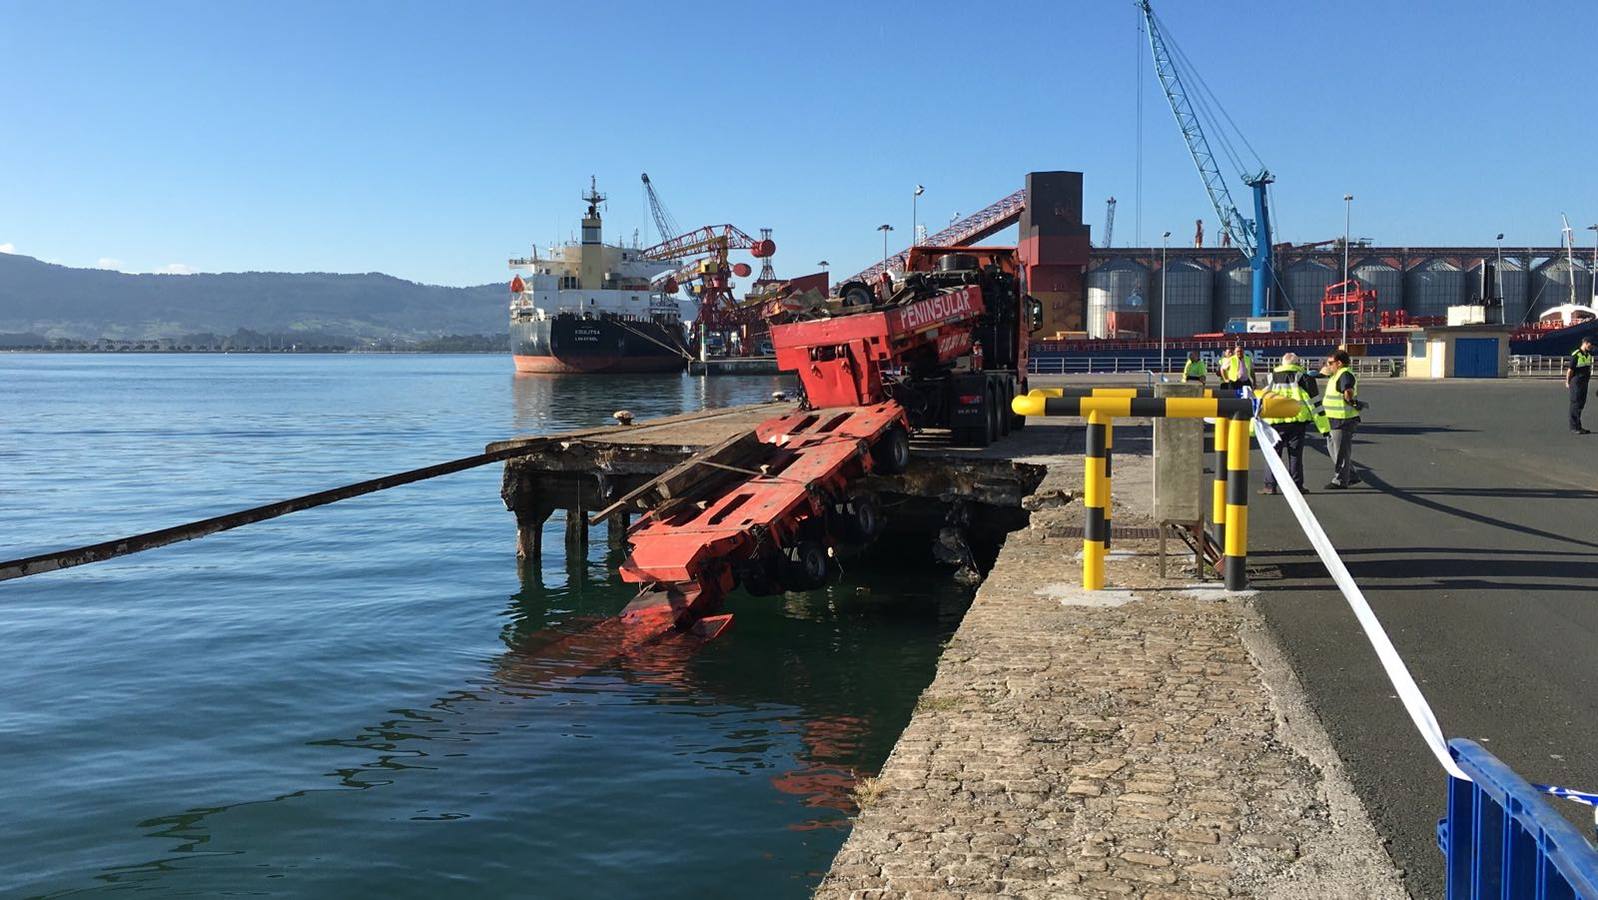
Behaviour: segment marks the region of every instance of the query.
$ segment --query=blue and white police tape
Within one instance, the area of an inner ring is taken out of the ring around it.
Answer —
[[[1594,822],[1595,832],[1598,832],[1598,794],[1594,794],[1563,787],[1533,783],[1532,787],[1541,792],[1577,803],[1592,807],[1594,812]]]
[[[1429,704],[1324,530],[1312,512],[1275,448],[1280,444],[1280,437],[1269,424],[1257,417],[1253,420],[1265,460],[1298,522],[1352,610],[1412,721],[1442,766],[1451,776],[1467,781],[1471,780],[1459,767],[1448,750],[1446,740]],[[1593,807],[1595,824],[1598,828],[1598,794],[1549,785],[1532,785],[1542,792]]]

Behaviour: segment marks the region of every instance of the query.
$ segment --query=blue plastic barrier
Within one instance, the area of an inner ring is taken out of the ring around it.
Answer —
[[[1484,898],[1598,898],[1598,854],[1574,825],[1560,816],[1543,795],[1502,762],[1473,741],[1454,738],[1447,746],[1460,768],[1474,780],[1449,779],[1447,817],[1438,821],[1437,841],[1446,858],[1446,895],[1449,900]]]

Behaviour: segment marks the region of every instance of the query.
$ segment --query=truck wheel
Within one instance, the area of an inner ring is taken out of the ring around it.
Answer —
[[[1011,430],[1013,431],[1021,429],[1025,427],[1027,420],[1025,416],[1019,415],[1009,412],[1011,419]],[[1024,378],[1020,383],[1014,395],[1019,396],[1026,394],[1028,387]]]
[[[782,593],[782,587],[770,573],[762,570],[750,570],[742,575],[740,580],[743,587],[749,595],[757,597],[773,596]]]
[[[812,539],[802,539],[794,546],[783,566],[781,579],[783,588],[789,591],[801,592],[814,590],[826,585],[831,569],[831,561],[822,543]]]
[[[869,544],[882,534],[884,519],[880,502],[874,494],[860,493],[852,496],[838,506],[836,533],[847,542],[860,545]]]
[[[1011,421],[1013,417],[1009,410],[1008,399],[1004,397],[1004,392],[996,387],[990,401],[994,416],[997,422],[997,436],[1001,438],[1008,435],[1011,429]]]
[[[863,307],[870,306],[875,301],[875,297],[869,286],[856,282],[844,286],[840,293],[840,298],[845,306],[854,307]]]
[[[901,425],[894,425],[885,431],[877,443],[872,449],[874,467],[877,472],[890,475],[899,474],[907,470],[910,459],[910,447],[907,433]]]

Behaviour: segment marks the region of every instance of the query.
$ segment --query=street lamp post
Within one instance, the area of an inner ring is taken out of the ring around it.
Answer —
[[[1598,223],[1587,227],[1595,232],[1595,243],[1593,257],[1592,274],[1589,281],[1589,290],[1588,305],[1592,305],[1593,301],[1593,296],[1598,293]],[[1574,272],[1571,277],[1574,281]]]
[[[1353,194],[1345,194],[1345,233],[1343,251],[1343,305],[1341,310],[1342,330],[1342,349],[1346,350],[1348,345],[1348,323],[1349,311],[1348,307],[1349,277],[1349,249],[1351,230],[1351,202],[1353,198]]]
[[[820,260],[817,264],[821,269],[824,272],[828,271],[828,268],[830,264],[828,260]]]
[[[885,275],[888,269],[888,233],[894,230],[890,223],[877,226],[877,230],[883,233],[883,270]]]
[[[1167,258],[1168,242],[1171,232],[1165,231],[1162,236],[1161,276],[1160,317],[1160,369],[1162,380],[1168,370],[1166,364],[1166,329],[1167,306],[1166,299],[1167,277]]]
[[[1498,233],[1495,238],[1496,244],[1495,288],[1495,295],[1500,307],[1500,324],[1507,324],[1507,309],[1503,292],[1502,267],[1502,247],[1503,233]]]
[[[912,201],[912,244],[913,246],[919,243],[917,226],[918,216],[918,208],[917,210],[918,199],[924,192],[924,186],[917,184],[914,190]]]

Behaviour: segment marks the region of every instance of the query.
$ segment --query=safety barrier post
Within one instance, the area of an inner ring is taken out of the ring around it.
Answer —
[[[1214,470],[1212,496],[1212,523],[1214,527],[1217,546],[1224,548],[1227,512],[1226,503],[1228,440],[1228,427],[1230,420],[1218,415],[1214,419]]]
[[[1246,558],[1247,554],[1248,478],[1250,462],[1249,423],[1247,416],[1235,415],[1227,426],[1227,440],[1225,496],[1225,515],[1223,576],[1226,589],[1230,591],[1240,591],[1247,588]]]
[[[1108,540],[1108,528],[1106,484],[1107,416],[1097,411],[1091,411],[1087,418],[1086,450],[1084,456],[1084,500],[1086,515],[1083,534],[1083,586],[1085,590],[1101,590],[1104,584],[1104,566]]]
[[[1114,422],[1113,417],[1105,416],[1104,421],[1105,447],[1103,468],[1104,476],[1103,482],[1104,538],[1104,546],[1107,552],[1112,546],[1113,530],[1113,504],[1112,475]]]

